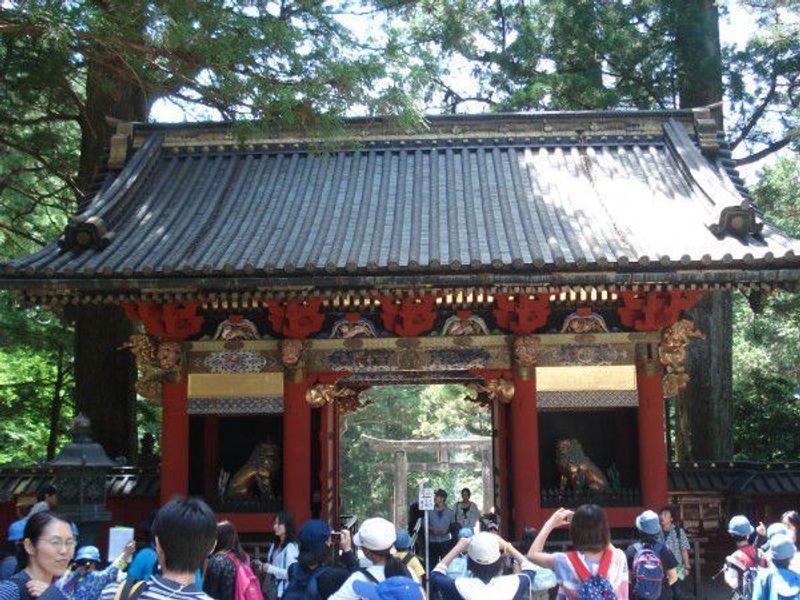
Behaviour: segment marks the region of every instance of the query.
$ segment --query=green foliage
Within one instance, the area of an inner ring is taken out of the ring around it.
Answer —
[[[491,435],[491,419],[490,410],[466,400],[467,390],[460,385],[431,385],[427,386],[381,386],[372,388],[362,394],[362,399],[371,403],[364,408],[343,418],[340,453],[341,459],[340,492],[344,512],[364,516],[379,516],[392,518],[393,480],[391,471],[377,470],[378,464],[393,464],[394,457],[388,454],[372,452],[362,436],[367,435],[383,439],[450,439]],[[409,470],[408,503],[415,501],[419,483],[447,490],[452,504],[462,487],[469,487],[473,493],[473,499],[480,507],[482,491],[481,473],[453,470],[424,473]],[[408,462],[437,462],[437,456],[427,453],[409,453]],[[472,453],[457,453],[449,457],[451,461],[476,460]]]
[[[67,404],[66,410],[61,410],[55,418],[56,429],[52,444],[64,442],[72,412],[69,403],[72,385],[72,334],[68,327],[52,312],[41,308],[21,309],[13,303],[13,296],[3,291],[0,295],[0,381],[0,464],[28,465],[45,458],[51,435],[50,415],[54,402]],[[63,374],[59,382],[59,368]]]
[[[754,312],[745,297],[737,295],[734,305],[734,436],[737,458],[757,460],[797,460],[800,455],[800,366],[797,359],[800,354],[800,296],[795,292],[780,291],[770,296],[759,313]],[[793,235],[800,235],[800,158],[784,158],[765,170],[762,178],[753,191],[756,199],[768,218]],[[756,297],[751,304],[758,306]]]

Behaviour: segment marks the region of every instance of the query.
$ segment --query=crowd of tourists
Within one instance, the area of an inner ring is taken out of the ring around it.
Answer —
[[[496,519],[478,514],[465,489],[454,509],[446,508],[446,494],[437,493],[436,507],[430,513],[429,546],[438,548],[427,570],[417,544],[419,530],[397,530],[392,523],[380,517],[364,519],[353,536],[349,530],[333,531],[326,522],[314,519],[297,528],[291,513],[281,512],[273,519],[274,540],[261,561],[246,554],[234,525],[228,521],[218,522],[211,508],[199,498],[176,498],[161,507],[144,526],[146,542],[137,552],[132,542],[106,567],[97,547],[78,544],[78,531],[55,511],[56,500],[11,525],[1,564],[0,600],[418,600],[441,600],[518,600],[547,597],[551,589],[559,600],[610,599],[668,599],[681,597],[681,584],[691,572],[688,539],[671,508],[641,513],[634,522],[639,539],[625,550],[613,546],[609,524],[604,509],[592,504],[557,511],[538,529],[526,529],[516,544],[501,538]],[[743,515],[732,518],[728,528],[737,545],[720,573],[736,599],[775,600],[800,597],[800,560],[795,547],[799,515],[790,511],[780,523],[755,527]],[[544,548],[553,530],[568,528],[570,551],[548,552]]]

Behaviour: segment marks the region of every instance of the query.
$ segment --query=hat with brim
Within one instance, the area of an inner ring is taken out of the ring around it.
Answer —
[[[487,532],[482,532],[473,536],[470,540],[468,548],[468,556],[476,563],[482,565],[490,565],[495,563],[500,559],[501,555],[499,543],[499,538],[494,534]]]
[[[754,531],[754,529],[748,518],[742,515],[737,515],[732,517],[728,526],[728,532],[732,535],[743,537],[749,537]]]
[[[393,546],[396,540],[396,530],[393,524],[385,519],[379,517],[367,519],[362,523],[353,539],[353,543],[357,546],[368,550],[377,551],[387,550]]]
[[[11,523],[8,528],[7,539],[8,542],[16,542],[24,540],[24,532],[27,521],[26,517],[25,519],[20,519]]]
[[[647,510],[636,517],[636,528],[641,532],[647,535],[656,536],[661,530],[659,517],[653,510]]]
[[[796,550],[795,545],[787,535],[783,534],[776,534],[770,539],[769,546],[769,554],[772,560],[789,560],[794,557]]]
[[[359,597],[371,600],[423,600],[421,586],[408,577],[395,576],[389,578],[378,584],[357,580],[353,582],[353,590]]]
[[[101,562],[101,558],[99,550],[94,546],[84,546],[79,549],[75,555],[74,562],[81,564],[84,563],[93,562],[97,563]]]

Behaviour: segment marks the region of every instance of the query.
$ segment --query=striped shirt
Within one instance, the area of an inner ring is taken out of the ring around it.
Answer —
[[[199,589],[194,584],[186,585],[179,584],[173,581],[160,576],[154,576],[145,582],[146,589],[139,596],[139,600],[212,600],[209,596]],[[122,583],[112,583],[103,589],[100,600],[113,600],[120,584]]]

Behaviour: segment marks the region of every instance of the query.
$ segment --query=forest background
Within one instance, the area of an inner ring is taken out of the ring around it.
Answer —
[[[245,129],[289,123],[334,136],[347,115],[383,115],[412,130],[425,128],[424,114],[492,111],[694,107],[721,102],[719,115],[740,167],[749,169],[752,192],[764,215],[795,236],[800,236],[800,159],[797,135],[800,99],[800,3],[796,0],[743,0],[734,4],[709,0],[454,0],[262,1],[132,0],[0,1],[0,261],[33,252],[59,236],[68,217],[91,198],[103,173],[104,147],[111,131],[106,117],[146,122],[162,115],[238,120]],[[0,464],[27,465],[54,455],[76,410],[89,414],[109,454],[135,461],[141,435],[160,432],[159,410],[134,396],[135,370],[129,354],[117,350],[134,328],[110,308],[75,308],[58,314],[41,307],[20,308],[10,293],[0,292]],[[714,335],[692,358],[693,384],[669,409],[675,459],[800,460],[800,295],[795,293],[751,294],[720,292],[695,315]],[[720,19],[747,19],[746,40],[720,39]],[[408,388],[395,395],[420,397],[418,418],[439,392]],[[446,435],[459,427],[429,429],[424,418],[411,428],[417,435]],[[719,386],[706,383],[710,363],[721,374]]]

